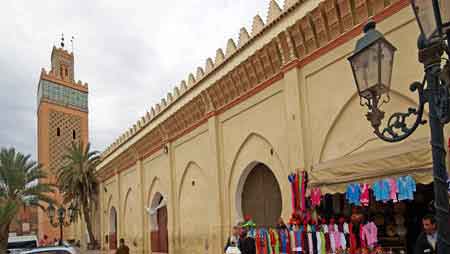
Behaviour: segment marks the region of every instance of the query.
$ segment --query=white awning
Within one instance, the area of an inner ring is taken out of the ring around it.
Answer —
[[[313,166],[309,175],[309,187],[321,187],[322,193],[330,193],[345,192],[347,184],[352,182],[371,183],[381,178],[409,175],[413,176],[417,183],[426,184],[432,182],[432,167],[431,146],[428,138],[422,138],[416,140],[387,145],[383,147],[333,160],[320,163]]]

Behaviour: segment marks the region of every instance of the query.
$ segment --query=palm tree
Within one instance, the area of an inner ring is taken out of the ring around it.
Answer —
[[[53,202],[52,198],[47,195],[54,191],[51,185],[41,181],[47,177],[41,166],[41,165],[30,159],[30,155],[24,155],[20,152],[16,152],[14,148],[1,148],[0,153],[0,252],[6,251],[8,241],[9,229],[11,223],[21,207],[30,207],[32,206],[44,208],[41,202],[48,203]]]
[[[71,203],[77,207],[81,207],[81,212],[78,208],[76,211],[75,218],[83,217],[85,221],[91,243],[95,244],[96,242],[92,227],[92,215],[96,207],[96,203],[98,199],[98,182],[95,175],[96,167],[100,160],[100,158],[97,151],[90,151],[90,144],[85,145],[81,142],[77,143],[73,142],[71,146],[67,148],[67,151],[64,157],[64,166],[57,170],[57,182],[59,189],[63,196],[63,203]]]

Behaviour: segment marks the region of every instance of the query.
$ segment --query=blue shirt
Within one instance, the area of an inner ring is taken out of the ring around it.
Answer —
[[[361,189],[359,184],[349,184],[347,188],[346,195],[346,197],[349,203],[352,204],[357,205],[359,206],[361,204],[360,199],[361,193]]]
[[[414,198],[414,193],[416,190],[416,183],[414,179],[410,176],[402,176],[397,179],[398,193],[398,199],[399,201],[406,200],[413,200]]]
[[[383,179],[374,183],[372,187],[373,191],[376,201],[381,201],[386,202],[390,200],[390,187],[389,182],[387,179]]]

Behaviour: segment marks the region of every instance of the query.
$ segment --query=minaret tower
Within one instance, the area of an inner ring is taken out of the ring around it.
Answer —
[[[73,141],[77,142],[82,141],[85,145],[88,141],[88,85],[79,81],[75,83],[75,78],[74,57],[73,52],[68,52],[64,47],[64,37],[61,38],[61,47],[53,47],[51,55],[51,68],[49,72],[42,68],[38,85],[37,102],[38,103],[37,112],[38,150],[38,161],[48,173],[48,181],[55,183],[56,179],[55,171],[63,165],[63,157],[66,151],[66,147],[70,145]],[[54,238],[59,239],[59,229],[52,227],[49,223],[49,219],[45,211],[39,210],[38,215],[38,228],[39,240],[46,234],[52,241]],[[69,229],[65,231],[64,239],[70,239],[74,231]],[[58,201],[62,201],[60,196],[57,192],[54,197]]]

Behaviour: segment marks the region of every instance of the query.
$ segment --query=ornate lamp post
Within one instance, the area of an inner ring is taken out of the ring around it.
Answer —
[[[54,227],[59,227],[60,231],[59,245],[63,245],[63,227],[66,226],[66,227],[70,225],[74,222],[76,214],[76,208],[73,203],[69,206],[68,210],[69,214],[69,221],[66,221],[66,209],[62,206],[60,207],[56,210],[54,206],[50,203],[47,209],[47,212],[50,219],[50,224]],[[54,220],[55,216],[55,210],[57,213],[57,219],[56,223]]]
[[[450,40],[450,0],[411,0],[411,4],[421,31],[418,41],[419,60],[424,66],[425,76],[423,82],[415,82],[410,85],[410,91],[418,91],[419,103],[418,108],[410,108],[405,112],[393,113],[388,119],[385,127],[381,127],[385,112],[380,109],[382,104],[390,101],[389,95],[395,47],[385,39],[383,35],[375,29],[375,22],[369,21],[364,28],[365,35],[358,40],[354,54],[348,58],[350,62],[362,106],[367,106],[368,110],[366,117],[373,127],[375,135],[387,142],[398,142],[407,138],[416,130],[418,126],[427,123],[423,120],[424,106],[428,103],[432,151],[434,186],[434,196],[438,229],[437,250],[439,254],[450,254],[450,232],[448,186],[447,181],[448,177],[445,162],[445,156],[443,126],[450,122],[450,67],[448,58],[450,54],[449,44]],[[409,117],[416,117],[412,122],[406,122]],[[445,50],[448,59],[442,58]]]

